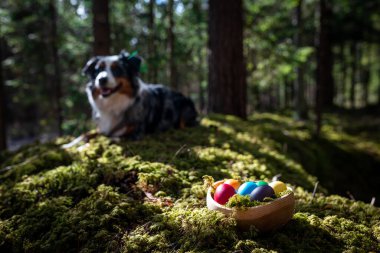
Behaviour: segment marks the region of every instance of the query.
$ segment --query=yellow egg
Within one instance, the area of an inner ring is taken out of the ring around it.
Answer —
[[[240,184],[241,183],[237,180],[233,179],[229,179],[224,182],[225,183],[231,185],[236,190],[239,188]]]
[[[277,194],[278,194],[288,189],[287,188],[287,187],[283,182],[279,181],[276,181],[272,182],[268,185],[272,187],[276,195]]]

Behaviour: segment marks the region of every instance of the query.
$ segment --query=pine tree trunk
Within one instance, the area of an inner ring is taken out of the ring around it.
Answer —
[[[153,83],[157,83],[157,79],[156,52],[155,29],[155,0],[150,0],[149,3],[149,11],[148,16],[149,14],[148,25],[149,35],[148,44],[149,70],[149,81]]]
[[[320,18],[319,22],[320,26],[319,37],[317,68],[318,69],[319,89],[320,94],[321,104],[323,108],[328,108],[333,106],[334,90],[334,85],[332,72],[333,70],[333,60],[331,35],[331,9],[327,0],[320,0]]]
[[[93,0],[92,2],[93,24],[92,22],[93,28],[94,42],[93,47],[94,55],[109,55],[110,53],[111,42],[110,35],[109,12],[109,0]]]
[[[175,45],[174,24],[174,0],[168,0],[168,17],[169,21],[168,34],[168,46],[167,44],[169,59],[169,79],[170,87],[171,87],[176,90],[178,89],[177,78],[177,71],[175,63]]]
[[[243,54],[243,11],[242,0],[209,0],[209,61],[208,110],[211,112],[230,114],[238,116],[242,118],[246,118],[246,92],[247,88],[246,81],[246,73]]]
[[[62,136],[63,132],[62,130],[63,118],[63,114],[61,105],[62,95],[61,79],[60,70],[60,60],[58,54],[58,45],[57,22],[57,11],[54,0],[50,0],[49,4],[49,8],[51,16],[51,29],[50,34],[51,38],[50,42],[51,48],[51,59],[54,70],[51,80],[54,84],[55,96],[55,111],[57,127],[58,136]]]
[[[347,67],[345,55],[345,47],[344,43],[342,43],[341,48],[341,71],[342,75],[340,97],[341,95],[341,106],[345,106],[347,102],[346,96],[347,86]]]
[[[363,106],[366,107],[368,106],[369,86],[370,76],[370,72],[368,68],[368,67],[364,68],[363,67],[362,74],[362,78],[363,92],[363,96],[362,98],[363,102]]]
[[[378,83],[377,90],[377,105],[380,109],[380,83]],[[378,46],[378,55],[377,53],[378,58],[376,59],[379,59],[380,57],[380,46]],[[380,77],[380,66],[378,69],[378,81]]]
[[[362,66],[361,74],[361,78],[363,87],[363,96],[362,98],[363,102],[363,106],[366,107],[369,105],[369,86],[371,77],[371,73],[370,68],[373,64],[372,60],[371,47],[370,45],[367,45],[367,52],[368,62],[366,65]],[[364,55],[364,48],[363,50],[362,49]]]
[[[357,61],[356,63],[357,46],[355,42],[354,41],[351,45],[350,49],[351,59],[351,77],[350,96],[350,106],[351,108],[355,108],[356,92],[356,88],[357,74],[356,76],[357,70]]]
[[[204,79],[204,76],[202,66],[202,51],[198,49],[197,55],[199,60],[197,68],[198,68],[198,82],[199,102],[199,106],[200,112],[204,112],[205,106],[206,108],[205,101],[205,92],[203,86],[202,88],[202,83]],[[201,0],[195,0],[193,4],[193,9],[195,17],[196,15],[197,29],[197,33],[200,34],[202,33],[201,26],[202,21],[201,4]]]
[[[0,151],[5,150],[7,147],[6,134],[6,114],[5,116],[6,111],[5,96],[6,98],[4,86],[3,67],[2,63],[3,61],[4,56],[3,51],[4,50],[3,45],[3,40],[4,39],[0,38]]]
[[[326,5],[325,0],[319,0],[319,31],[317,35],[318,36],[317,41],[317,56],[316,85],[315,107],[316,121],[316,135],[319,137],[321,129],[322,119],[322,114],[325,97],[326,96],[325,91],[326,84],[328,77],[326,72],[328,72],[326,64],[328,56],[328,34],[326,30]]]
[[[294,87],[295,85],[295,97],[296,95],[295,103],[296,119],[300,120],[304,120],[308,119],[308,115],[307,106],[305,98],[304,75],[303,66],[298,66],[296,70],[296,77]],[[303,47],[302,46],[302,35],[303,31],[302,12],[302,6],[303,0],[298,0],[298,2],[296,10],[296,22],[297,30],[295,38],[295,43],[297,48]]]

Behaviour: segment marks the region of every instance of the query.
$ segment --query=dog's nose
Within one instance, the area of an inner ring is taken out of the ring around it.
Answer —
[[[107,82],[107,77],[102,77],[100,78],[99,79],[99,85],[102,86],[106,86]]]

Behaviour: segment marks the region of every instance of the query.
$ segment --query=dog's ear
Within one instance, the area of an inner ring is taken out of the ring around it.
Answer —
[[[131,72],[131,74],[136,75],[137,75],[140,73],[140,69],[142,60],[142,58],[137,55],[137,53],[128,54],[127,52],[123,51],[119,54],[119,58],[127,70]]]
[[[92,57],[86,64],[82,70],[82,74],[84,75],[91,76],[89,77],[94,78],[95,67],[99,60],[99,57]]]

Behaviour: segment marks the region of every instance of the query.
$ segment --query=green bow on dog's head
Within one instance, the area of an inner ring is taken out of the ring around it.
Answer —
[[[134,51],[130,54],[124,50],[122,50],[119,56],[121,60],[127,67],[131,68],[134,74],[142,73],[146,73],[147,71],[147,65],[144,63],[142,63],[142,59],[139,55],[138,57],[138,51],[136,50]]]

